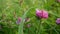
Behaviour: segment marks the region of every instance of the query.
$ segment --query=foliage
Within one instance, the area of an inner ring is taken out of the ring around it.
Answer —
[[[57,1],[57,0],[0,0],[0,34],[18,34],[18,31],[22,31],[22,32],[19,32],[20,34],[23,34],[24,33],[24,34],[59,34],[60,33],[60,25],[58,25],[56,24],[56,19],[60,17],[60,2]],[[47,10],[49,14],[49,16],[48,19],[44,19],[42,20],[36,17],[36,10],[37,8],[41,10]],[[22,18],[22,21],[20,22],[20,25],[17,25],[16,22],[17,21],[18,17],[21,17]],[[25,18],[27,18],[27,17],[30,18],[30,21],[27,22],[25,22]],[[28,29],[27,24],[30,24],[31,25]],[[41,22],[44,22],[41,24]],[[22,33],[22,32],[24,32]]]

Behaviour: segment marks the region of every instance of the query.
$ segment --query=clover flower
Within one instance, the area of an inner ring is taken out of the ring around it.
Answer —
[[[60,24],[60,18],[57,18],[56,23],[59,24]]]
[[[38,10],[37,8],[36,12],[36,16],[40,18],[48,18],[48,12],[44,10]]]
[[[16,22],[16,24],[19,24],[21,22],[21,18],[19,16]]]

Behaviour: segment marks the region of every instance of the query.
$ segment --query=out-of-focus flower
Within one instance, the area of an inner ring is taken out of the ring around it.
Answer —
[[[21,18],[19,16],[18,19],[16,22],[16,24],[19,24],[21,22]]]
[[[57,18],[56,23],[59,24],[60,24],[60,18]]]
[[[20,23],[22,19],[19,17],[18,18],[16,22],[16,24],[19,24]],[[25,22],[29,22],[30,20],[30,18],[25,18]]]
[[[44,10],[40,10],[36,9],[36,16],[40,18],[48,18],[48,12]]]
[[[60,0],[56,0],[59,2],[60,2]]]
[[[29,24],[27,24],[28,29],[31,25]]]

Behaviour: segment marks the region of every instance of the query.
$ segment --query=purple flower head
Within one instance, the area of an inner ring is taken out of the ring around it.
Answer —
[[[37,8],[36,12],[36,16],[40,18],[48,18],[48,12],[44,10],[38,10]]]
[[[56,23],[59,24],[60,24],[60,18],[57,18]]]
[[[16,22],[16,24],[19,24],[21,22],[21,18],[19,16],[18,19]]]
[[[56,0],[59,2],[60,2],[60,0]]]

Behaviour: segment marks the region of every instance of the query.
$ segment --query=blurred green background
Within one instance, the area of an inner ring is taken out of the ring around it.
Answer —
[[[57,0],[0,0],[0,34],[18,34],[18,27],[19,25],[16,24],[16,21],[17,21],[18,17],[22,17],[23,15],[27,11],[29,12],[26,15],[28,18],[30,18],[30,21],[29,22],[24,23],[24,28],[23,31],[24,31],[24,34],[60,34],[60,25],[58,25],[56,24],[56,18],[59,18],[60,17],[60,2],[57,1]],[[44,10],[47,10],[49,14],[49,18],[45,20],[43,20],[44,22],[42,25],[40,24],[40,19],[39,19],[36,17],[36,10],[38,8],[38,9],[41,9],[41,10],[44,9]],[[27,24],[29,24],[32,25],[28,29]],[[29,10],[29,11],[28,10]],[[41,26],[41,27],[40,27]]]

